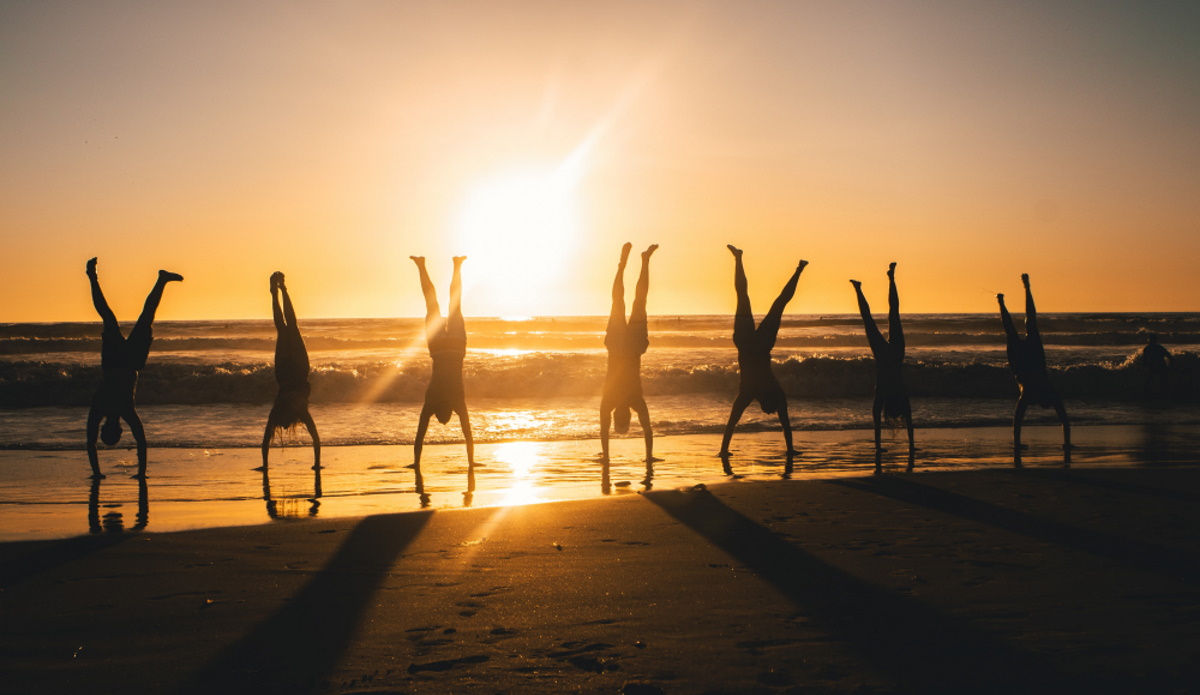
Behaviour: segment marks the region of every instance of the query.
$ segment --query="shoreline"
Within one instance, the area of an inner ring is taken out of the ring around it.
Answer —
[[[128,477],[135,469],[133,451],[102,451],[102,468],[109,476],[96,486],[88,477],[82,452],[0,451],[0,542],[64,537],[278,523],[314,518],[357,517],[401,511],[506,506],[556,500],[622,496],[724,481],[810,480],[871,474],[874,464],[870,430],[799,432],[800,454],[788,464],[778,432],[738,432],[728,470],[716,455],[718,435],[692,435],[656,437],[656,454],[664,459],[648,469],[641,460],[641,437],[613,439],[613,459],[607,470],[597,459],[598,442],[590,440],[477,444],[478,468],[469,476],[461,444],[429,444],[419,479],[407,465],[412,448],[403,446],[328,447],[319,477],[311,469],[311,450],[300,445],[274,449],[268,475],[254,469],[260,465],[259,453],[251,449],[151,449],[150,478],[144,487]],[[1189,426],[1076,426],[1073,466],[1184,465],[1200,463],[1200,450]],[[1013,467],[1008,428],[950,428],[919,430],[916,475],[943,470],[1000,469]],[[1027,427],[1023,464],[1031,468],[1064,466],[1057,427]],[[882,457],[885,473],[902,472],[907,461],[901,434]]]

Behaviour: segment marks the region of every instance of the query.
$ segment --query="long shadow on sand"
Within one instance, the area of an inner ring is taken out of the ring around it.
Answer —
[[[732,556],[749,566],[837,639],[844,640],[882,670],[893,675],[903,692],[938,693],[1008,693],[1075,692],[1082,683],[1067,680],[1061,672],[1037,657],[1019,651],[972,628],[967,622],[938,612],[911,599],[885,591],[828,564],[784,540],[762,526],[724,505],[708,492],[647,492],[646,498]]]
[[[1178,579],[1190,584],[1200,584],[1200,559],[1189,553],[1183,553],[1110,533],[1077,527],[911,481],[893,477],[835,480],[828,483],[885,496],[900,501],[925,507],[1023,535],[1034,539],[1066,546],[1116,561],[1136,569],[1152,571]]]
[[[358,524],[330,561],[294,599],[188,680],[181,691],[187,693],[269,692],[308,693],[326,690],[324,681],[335,667],[354,634],[366,607],[395,560],[407,545],[418,536],[433,513],[421,512],[368,517]]]

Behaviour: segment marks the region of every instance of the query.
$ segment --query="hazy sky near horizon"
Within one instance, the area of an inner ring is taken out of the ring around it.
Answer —
[[[886,311],[886,264],[897,260],[903,308],[913,312],[994,312],[996,291],[1020,297],[1019,273],[1030,272],[1041,311],[1200,311],[1200,5],[1193,2],[1073,2],[916,0],[908,2],[525,2],[75,2],[7,0],[0,4],[0,322],[94,320],[83,263],[99,255],[102,284],[120,319],[134,321],[159,267],[181,272],[187,280],[168,289],[160,319],[268,318],[270,272],[284,270],[301,317],[422,316],[424,308],[410,254],[425,255],[444,302],[452,255],[465,255],[466,315],[605,314],[620,244],[662,244],[652,266],[650,313],[727,313],[735,307],[728,242],[743,247],[755,310],[765,311],[800,257],[811,261],[789,310],[796,313],[854,312],[851,277],[860,279],[877,312]]]

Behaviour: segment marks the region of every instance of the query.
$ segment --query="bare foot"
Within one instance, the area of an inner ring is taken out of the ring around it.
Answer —
[[[164,282],[181,281],[184,279],[182,275],[164,270],[159,270],[159,279]]]
[[[1027,290],[1030,286],[1030,281],[1029,276],[1026,272],[1021,275],[1021,279],[1024,286]]]
[[[897,263],[892,261],[889,265],[889,268],[887,272],[888,277],[890,278],[894,277],[895,270]]]
[[[280,271],[275,271],[270,278],[271,289],[274,290],[284,285],[285,275]]]
[[[854,286],[856,290],[861,288],[861,282],[850,278],[849,282]]]
[[[97,258],[94,257],[87,261],[86,268],[86,274],[90,277],[96,277]]]
[[[742,258],[743,250],[737,248],[730,244],[727,247],[735,258]]]
[[[644,260],[648,260],[655,251],[659,248],[659,244],[652,244],[640,255]]]
[[[800,260],[798,264],[797,269],[799,271],[803,271],[806,266],[808,265],[808,261],[806,260]]]
[[[619,263],[620,266],[624,266],[627,262],[629,256],[631,252],[632,246],[631,242],[626,242],[622,247]]]
[[[417,265],[423,267],[425,264],[425,257],[421,256],[410,256],[410,259],[414,261]]]
[[[452,259],[455,266],[457,266],[467,259],[467,256],[456,256]]]
[[[999,293],[995,295],[997,299],[1000,304],[1004,304],[1004,299],[1005,295],[1003,293]]]

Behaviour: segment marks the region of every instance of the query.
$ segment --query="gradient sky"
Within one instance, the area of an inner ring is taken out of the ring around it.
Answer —
[[[424,308],[410,254],[427,255],[435,284],[445,293],[452,255],[464,253],[467,315],[604,314],[620,243],[663,245],[653,262],[651,314],[733,312],[732,265],[725,243],[743,246],[755,308],[764,312],[800,257],[812,262],[790,307],[792,313],[855,312],[850,277],[861,279],[878,312],[885,310],[886,264],[895,259],[906,312],[991,312],[996,291],[1020,296],[1020,272],[1030,272],[1042,311],[1200,311],[1200,5],[1194,2],[745,2],[148,2],[2,1],[0,11],[0,322],[93,320],[83,263],[99,255],[102,283],[119,318],[134,320],[160,266],[185,274],[186,283],[169,288],[160,319],[268,318],[270,272],[283,269],[302,317],[421,316]]]

